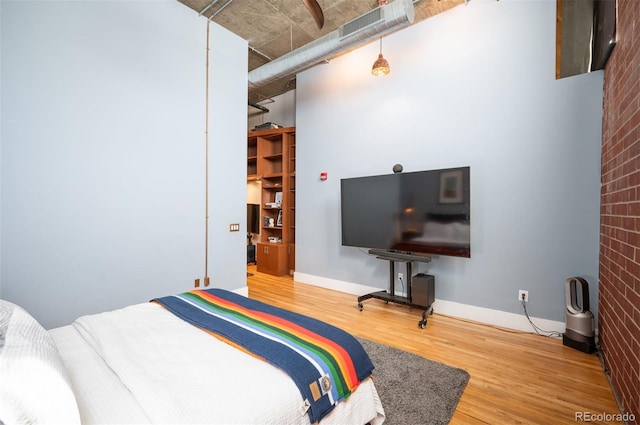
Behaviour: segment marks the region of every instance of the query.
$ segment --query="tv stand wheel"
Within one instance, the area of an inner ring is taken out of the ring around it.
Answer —
[[[358,306],[359,311],[363,311],[363,304],[364,303],[360,302],[359,301]]]
[[[421,329],[425,329],[427,322],[427,320],[425,319],[419,321],[418,325]]]
[[[388,304],[390,302],[388,300],[384,300],[384,304]]]

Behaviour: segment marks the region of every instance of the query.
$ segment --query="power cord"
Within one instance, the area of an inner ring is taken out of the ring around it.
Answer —
[[[402,277],[398,276],[398,280],[401,282],[402,286],[402,294],[406,294],[404,282]],[[397,301],[392,301],[395,306],[400,307],[404,307],[404,304],[396,302]],[[410,307],[410,310],[412,310],[412,307]],[[395,295],[394,293],[393,295]]]
[[[527,310],[526,303],[523,298],[521,301],[524,312],[527,319],[533,328],[536,333],[537,334],[542,336],[551,337],[558,337],[558,338],[562,337],[562,333],[561,333],[557,331],[550,331],[544,330],[535,325],[529,315]]]

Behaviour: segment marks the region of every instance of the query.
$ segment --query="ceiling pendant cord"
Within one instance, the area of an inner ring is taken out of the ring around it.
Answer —
[[[387,60],[383,58],[382,49],[382,37],[380,37],[380,51],[377,59],[373,64],[371,73],[375,76],[383,76],[389,74],[390,70],[389,64]]]

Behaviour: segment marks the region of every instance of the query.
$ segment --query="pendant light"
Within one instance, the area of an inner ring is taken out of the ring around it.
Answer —
[[[384,58],[382,52],[382,37],[380,37],[380,51],[377,59],[374,63],[372,67],[372,74],[375,76],[382,76],[386,75],[390,72],[390,68],[388,62]],[[378,0],[378,7],[386,6],[387,0]]]
[[[377,59],[374,63],[372,67],[372,71],[371,71],[374,76],[382,76],[386,75],[390,72],[390,68],[388,63],[386,59],[384,59],[382,52],[382,36],[380,39],[380,52]]]

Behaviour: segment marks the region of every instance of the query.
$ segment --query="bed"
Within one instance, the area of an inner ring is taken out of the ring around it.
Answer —
[[[309,385],[311,393],[302,391],[298,381],[262,353],[240,345],[226,330],[219,334],[200,323],[196,326],[176,312],[172,299],[184,296],[189,304],[192,291],[108,312],[80,317],[70,325],[47,331],[20,306],[0,300],[0,423],[129,424],[163,423],[250,424],[306,424],[318,422],[322,424],[381,424],[386,417],[371,376],[362,377],[348,393],[329,402],[331,406],[320,414],[316,403],[329,399],[337,386],[337,378],[326,387]],[[288,322],[298,317],[328,327],[327,323],[279,309],[224,290],[205,290],[204,296],[217,297],[271,317],[276,310],[285,315],[274,320]],[[228,319],[219,321],[229,328]],[[258,347],[268,346],[263,342],[258,340]]]

